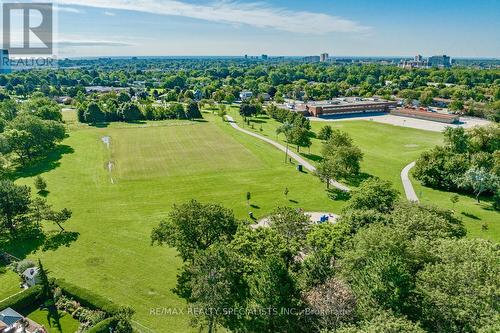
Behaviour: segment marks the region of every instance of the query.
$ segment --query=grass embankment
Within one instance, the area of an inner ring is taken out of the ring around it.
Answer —
[[[21,291],[20,284],[20,278],[16,273],[11,270],[4,267],[0,267],[0,301],[4,299]],[[0,311],[2,310],[4,309],[0,309]]]

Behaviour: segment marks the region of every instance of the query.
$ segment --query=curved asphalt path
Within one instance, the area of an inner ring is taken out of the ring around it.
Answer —
[[[403,168],[401,172],[401,179],[407,199],[412,202],[419,202],[419,200],[415,192],[411,182],[408,174],[411,169],[415,166],[415,160]]]
[[[236,129],[249,135],[264,141],[272,145],[282,151],[286,153],[286,147],[270,139],[263,136],[250,131],[244,129],[240,127],[236,124],[231,116],[227,115],[226,114],[226,118],[231,126]],[[313,173],[316,171],[316,168],[310,163],[303,158],[298,154],[288,149],[288,155],[295,160],[300,164],[302,164],[304,168]],[[349,188],[341,183],[335,181],[331,181],[330,185],[340,190],[345,192],[349,192]]]

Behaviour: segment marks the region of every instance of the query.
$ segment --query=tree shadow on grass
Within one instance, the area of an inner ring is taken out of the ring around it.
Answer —
[[[350,186],[357,187],[364,181],[368,179],[373,178],[374,176],[367,173],[362,172],[352,177],[349,177],[344,180],[346,185]]]
[[[203,119],[191,119],[192,122],[196,122],[203,123],[209,122],[207,120]]]
[[[324,159],[320,156],[316,154],[308,153],[300,153],[301,156],[315,162],[319,162],[323,160]]]
[[[46,154],[44,158],[34,161],[30,165],[22,166],[18,168],[12,173],[8,176],[13,180],[26,177],[32,177],[52,170],[60,166],[60,159],[65,155],[74,153],[74,149],[67,145],[58,145],[56,148]]]
[[[477,216],[473,214],[462,211],[461,214],[462,215],[469,218],[476,220],[480,220],[482,219]]]
[[[37,192],[37,194],[43,197],[47,197],[50,192],[51,191],[45,190],[41,190]]]
[[[250,122],[253,123],[261,124],[262,123],[267,123],[267,121],[259,119],[250,119]]]
[[[90,123],[89,126],[99,128],[106,128],[111,124],[108,122],[103,122],[101,123]]]
[[[46,235],[45,240],[41,247],[42,251],[56,250],[62,246],[68,247],[77,240],[80,234],[78,232],[65,231],[61,232],[56,232]]]
[[[252,204],[249,206],[255,209],[260,209],[260,206],[253,204]]]
[[[60,323],[60,319],[61,317],[59,312],[54,304],[52,304],[47,307],[47,316],[46,318],[48,323],[50,327],[54,327],[60,332],[62,332],[62,327]]]
[[[40,250],[44,251],[54,251],[63,246],[68,247],[77,240],[80,234],[77,232],[66,231],[62,232],[52,232],[44,234],[40,231],[37,233],[32,233],[31,237],[27,238],[6,240],[4,244],[5,252],[6,252],[20,259],[26,258],[27,256]]]
[[[338,201],[346,201],[350,199],[350,193],[348,192],[343,191],[336,188],[331,188],[327,190],[328,196],[330,199]]]

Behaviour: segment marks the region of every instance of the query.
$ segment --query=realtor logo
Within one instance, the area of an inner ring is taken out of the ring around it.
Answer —
[[[27,55],[51,55],[53,52],[53,7],[52,3],[3,3],[2,7],[3,17],[2,30],[3,28],[3,48],[8,49],[10,54]]]

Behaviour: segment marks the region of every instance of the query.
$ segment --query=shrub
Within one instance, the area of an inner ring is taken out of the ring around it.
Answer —
[[[32,260],[28,259],[24,259],[16,263],[15,269],[18,274],[22,274],[26,269],[31,268],[36,266],[34,262]]]
[[[90,310],[86,308],[82,307],[78,307],[72,314],[73,318],[77,319],[80,322],[85,324],[85,326],[90,327],[98,323],[106,318],[106,314],[102,311],[98,310]]]
[[[116,325],[118,320],[116,318],[113,317],[105,319],[98,323],[93,327],[88,330],[87,333],[109,333],[111,328],[112,330]]]
[[[112,301],[94,293],[88,290],[74,285],[63,280],[57,280],[56,283],[61,289],[63,294],[73,299],[78,302],[83,306],[91,309],[100,310],[112,315],[116,313],[120,310],[120,307],[112,302]]]
[[[27,289],[23,291],[18,294],[12,296],[4,301],[0,302],[0,309],[4,309],[9,307],[19,312],[30,308],[37,307],[40,301],[40,296],[41,286],[34,286],[34,287]]]

